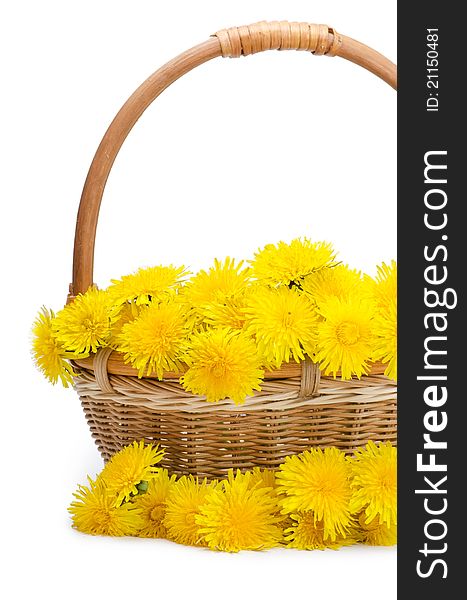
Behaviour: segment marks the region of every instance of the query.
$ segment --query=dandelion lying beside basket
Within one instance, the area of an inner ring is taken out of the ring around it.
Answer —
[[[89,479],[89,486],[80,486],[69,509],[74,527],[85,534],[165,538],[179,543],[224,551],[257,550],[280,546],[305,550],[337,548],[358,543],[389,546],[396,543],[397,532],[396,499],[396,449],[390,444],[376,444],[369,442],[365,448],[348,457],[336,448],[315,449],[287,458],[277,471],[256,468],[244,473],[231,469],[224,480],[209,481],[191,476],[171,477],[165,469],[156,467],[163,455],[158,448],[140,441],[126,447],[110,460],[95,481]]]

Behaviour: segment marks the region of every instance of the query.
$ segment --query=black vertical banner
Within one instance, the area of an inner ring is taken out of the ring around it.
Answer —
[[[463,144],[466,128],[464,89],[465,61],[462,45],[460,3],[427,0],[417,5],[399,1],[398,46],[398,262],[399,266],[398,329],[399,351],[399,405],[398,420],[399,442],[398,598],[420,597],[424,600],[462,598],[466,595],[459,567],[465,555],[462,547],[466,529],[462,509],[466,508],[467,436],[466,410],[467,394],[460,382],[464,380],[467,330],[465,315],[465,280],[467,276],[467,222],[463,217],[467,203],[466,193],[461,181],[467,173]]]

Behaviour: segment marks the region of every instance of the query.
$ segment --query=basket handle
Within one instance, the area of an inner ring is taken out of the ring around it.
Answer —
[[[86,292],[93,282],[93,265],[96,230],[100,206],[105,186],[114,161],[125,139],[139,118],[150,104],[173,82],[196,67],[216,57],[238,57],[268,50],[305,50],[317,55],[340,56],[372,72],[396,89],[396,65],[376,51],[353,39],[340,34],[326,25],[320,25],[282,21],[268,22],[263,21],[249,26],[235,27],[219,31],[204,42],[184,52],[163,66],[149,77],[132,95],[122,107],[110,125],[97,150],[87,175],[81,198],[76,225],[73,260],[73,276],[69,291],[68,302],[77,294]]]

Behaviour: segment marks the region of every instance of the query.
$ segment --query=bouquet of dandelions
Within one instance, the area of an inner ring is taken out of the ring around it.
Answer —
[[[307,356],[319,365],[323,375],[348,379],[369,373],[372,362],[381,361],[385,366],[385,375],[392,379],[397,378],[397,297],[395,261],[379,266],[375,277],[363,274],[337,261],[331,244],[298,238],[289,243],[269,244],[257,252],[251,261],[215,260],[212,267],[191,276],[184,267],[160,266],[139,269],[136,273],[113,280],[107,289],[90,288],[57,313],[43,308],[35,321],[33,331],[33,351],[36,363],[48,380],[55,384],[59,379],[65,387],[72,383],[74,373],[71,361],[87,357],[107,346],[124,355],[124,360],[136,369],[139,377],[155,375],[161,380],[167,372],[178,374],[183,388],[212,402],[227,398],[238,404],[261,389],[264,373],[291,361],[301,362]]]

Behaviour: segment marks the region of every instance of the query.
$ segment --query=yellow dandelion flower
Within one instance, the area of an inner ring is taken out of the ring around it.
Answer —
[[[289,530],[297,525],[296,521],[292,517],[292,515],[288,513],[284,513],[280,512],[280,503],[279,506],[279,511],[278,513],[281,517],[281,521],[280,525],[282,529],[282,538],[280,542],[281,545],[287,546],[291,542],[287,538],[291,533]]]
[[[141,307],[136,305],[135,303],[127,303],[122,305],[120,310],[118,319],[111,327],[111,336],[109,344],[113,347],[115,346],[117,338],[121,333],[124,325],[133,321],[138,318],[141,313]]]
[[[169,476],[167,469],[160,469],[158,475],[149,481],[147,491],[134,497],[134,503],[141,511],[141,518],[143,522],[142,529],[138,532],[139,537],[160,538],[166,538],[167,532],[164,522],[168,495],[175,482],[175,475]]]
[[[397,306],[395,300],[390,300],[387,306],[381,309],[377,312],[372,325],[375,337],[373,348],[373,359],[382,361],[386,366],[385,375],[393,380],[397,380]]]
[[[216,328],[230,328],[235,330],[239,330],[243,329],[246,320],[245,309],[247,302],[247,292],[234,298],[227,299],[222,303],[213,303],[204,307],[201,312],[197,306],[192,311],[192,315],[196,322],[200,323],[200,318],[195,316],[198,313],[203,312],[202,322],[207,325]]]
[[[262,469],[259,467],[254,467],[251,471],[251,484],[254,486],[276,489],[276,482],[275,471],[271,469]]]
[[[141,268],[136,272],[132,274],[124,276],[118,280],[112,280],[112,284],[108,288],[108,292],[114,304],[119,305],[128,302],[134,302],[138,305],[143,305],[148,304],[152,301],[160,301],[171,295],[180,285],[187,273],[184,267],[164,266],[161,265],[147,268]]]
[[[389,526],[397,521],[397,448],[392,446],[390,442],[376,444],[370,440],[364,449],[357,450],[349,461],[351,467],[352,477],[351,486],[353,491],[349,507],[354,514],[363,511],[366,516],[366,522],[369,523],[378,517],[380,523]]]
[[[145,445],[143,439],[139,442],[135,441],[121,450],[110,459],[105,466],[100,475],[110,493],[114,493],[116,497],[116,503],[119,504],[130,499],[130,495],[138,493],[138,485],[142,482],[148,482],[159,474],[159,469],[155,465],[161,461],[165,452],[159,449],[158,445],[154,446],[151,444]]]
[[[306,237],[302,239],[296,238],[288,244],[282,241],[275,245],[269,244],[255,254],[255,258],[251,262],[254,276],[260,281],[274,285],[281,284],[289,285],[292,283],[299,284],[304,277],[321,269],[335,264],[335,253],[330,243],[321,242],[312,242]]]
[[[347,300],[353,295],[358,293],[362,280],[361,273],[344,265],[337,265],[331,268],[324,268],[307,276],[303,279],[302,286],[303,291],[308,294],[313,301],[319,306],[324,303],[327,299],[333,296],[343,300]]]
[[[383,262],[381,265],[377,266],[377,274],[374,279],[368,276],[365,277],[365,281],[369,293],[372,299],[375,301],[378,308],[385,307],[391,302],[397,300],[397,263],[393,259],[389,265]]]
[[[39,369],[43,374],[52,384],[56,384],[59,378],[64,387],[68,387],[73,381],[75,374],[72,367],[64,357],[73,358],[74,355],[66,352],[58,341],[54,332],[55,328],[54,324],[55,316],[53,312],[43,307],[36,319],[33,326],[33,341],[32,345],[34,361]]]
[[[250,297],[246,311],[247,317],[246,332],[255,337],[260,354],[264,357],[265,364],[279,367],[282,362],[288,362],[292,359],[297,362],[305,359],[305,354],[312,355],[315,350],[316,338],[317,316],[313,305],[307,297],[296,290],[285,287],[275,288],[259,287],[254,295]]]
[[[181,364],[179,358],[186,340],[187,332],[183,305],[173,300],[160,303],[153,303],[141,309],[141,314],[134,320],[123,325],[122,329],[116,340],[116,349],[125,354],[125,361],[131,363],[138,371],[138,376],[151,375],[154,371],[161,380],[165,371],[179,371]]]
[[[116,536],[137,535],[143,524],[139,509],[131,503],[127,503],[120,506],[115,506],[115,496],[107,490],[102,480],[93,481],[89,478],[89,487],[79,486],[78,491],[72,495],[77,499],[72,502],[68,510],[72,516],[73,527],[82,532],[93,535],[103,535]]]
[[[355,544],[357,540],[355,536],[343,536],[338,534],[334,540],[325,539],[324,535],[325,531],[324,525],[322,521],[316,521],[314,514],[310,511],[297,513],[291,515],[292,523],[284,532],[284,540],[289,548],[294,548],[304,550],[312,550],[337,549],[343,546]]]
[[[317,344],[316,359],[325,375],[331,374],[335,377],[340,370],[342,379],[349,379],[354,375],[359,378],[369,371],[369,363],[372,353],[373,336],[372,331],[372,320],[374,313],[374,307],[371,302],[363,298],[354,298],[344,301],[332,296],[328,301],[321,305],[318,309],[324,320],[318,323],[317,330]]]
[[[222,303],[227,299],[243,294],[250,281],[250,269],[244,266],[243,260],[238,262],[228,256],[224,261],[214,260],[214,266],[207,271],[203,270],[199,271],[196,276],[191,279],[184,288],[184,292],[194,306],[201,307],[214,303]]]
[[[214,402],[226,398],[230,398],[237,404],[243,403],[246,397],[253,395],[254,390],[260,390],[260,385],[264,373],[260,368],[260,361],[254,341],[242,332],[237,332],[226,329],[214,329],[194,334],[190,341],[188,350],[184,356],[188,369],[180,380],[185,389],[195,394],[205,395],[208,401]]]
[[[209,483],[206,478],[201,481],[191,475],[180,477],[172,487],[168,495],[164,525],[167,531],[167,538],[176,542],[187,545],[206,545],[200,540],[199,529],[195,519],[200,512],[200,507],[205,501],[208,494],[219,484],[215,481]]]
[[[91,352],[95,353],[99,347],[107,346],[111,335],[111,327],[117,321],[119,309],[112,305],[106,292],[93,287],[85,293],[78,295],[73,302],[66,306],[57,314],[54,325],[56,337],[66,350],[81,355],[87,355]]]
[[[291,522],[290,515],[282,513],[277,492],[277,486],[275,472],[273,469],[262,469],[258,467],[254,467],[250,472],[250,486],[253,488],[267,488],[274,499],[275,497],[276,507],[275,516],[278,517],[278,521],[283,532],[284,529],[292,524]]]
[[[276,474],[279,493],[283,494],[281,503],[285,512],[292,513],[312,511],[315,522],[323,522],[325,541],[329,538],[334,542],[338,536],[346,536],[352,521],[349,506],[351,494],[350,481],[350,469],[344,453],[333,446],[325,449],[315,448],[297,455],[287,457]]]
[[[230,327],[234,329],[242,329],[245,318],[243,310],[250,277],[250,269],[244,266],[243,260],[237,263],[228,256],[223,262],[215,259],[214,264],[208,271],[202,270],[190,280],[183,290],[183,294],[192,308],[192,318],[197,322],[204,322],[211,326],[220,328],[225,327]]]
[[[256,550],[272,547],[278,544],[282,537],[282,531],[278,525],[280,518],[276,515],[277,509],[276,499],[269,488],[251,486],[251,473],[242,474],[238,469],[235,475],[231,469],[227,479],[222,482],[223,489],[217,488],[208,494],[195,519],[199,527],[199,533],[210,549],[232,552],[243,550]]]
[[[384,523],[380,523],[379,518],[376,517],[368,523],[366,522],[367,518],[365,513],[361,513],[358,518],[358,522],[360,527],[359,532],[359,537],[361,542],[367,545],[376,546],[391,546],[397,544],[397,525],[394,521],[390,526]]]

